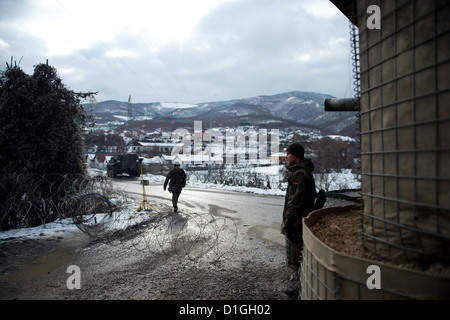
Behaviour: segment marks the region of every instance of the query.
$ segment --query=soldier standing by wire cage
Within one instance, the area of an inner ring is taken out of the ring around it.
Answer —
[[[299,143],[293,143],[288,146],[287,150],[286,158],[288,162],[288,170],[291,174],[288,180],[288,187],[286,193],[282,224],[282,232],[286,237],[287,263],[289,267],[293,270],[297,277],[303,245],[302,232],[302,219],[314,210],[315,202],[315,181],[312,173],[314,166],[310,159],[304,157],[304,147]],[[295,288],[288,288],[285,292],[291,299],[296,299],[299,293],[299,287]]]
[[[179,210],[177,205],[180,194],[186,183],[186,174],[184,170],[180,168],[180,163],[175,163],[173,169],[169,171],[166,177],[164,184],[164,190],[166,190],[168,184],[169,186],[168,190],[172,195],[172,202],[175,213]]]

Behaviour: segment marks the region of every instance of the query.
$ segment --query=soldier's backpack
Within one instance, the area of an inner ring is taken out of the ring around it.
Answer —
[[[315,201],[314,210],[321,209],[324,205],[326,201],[326,195],[324,189],[321,189],[318,193],[317,199]]]

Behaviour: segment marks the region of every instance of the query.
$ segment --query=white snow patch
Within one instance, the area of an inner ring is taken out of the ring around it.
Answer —
[[[190,108],[197,107],[197,105],[183,103],[173,102],[162,102],[160,103],[163,108],[172,108],[170,109],[179,108]]]

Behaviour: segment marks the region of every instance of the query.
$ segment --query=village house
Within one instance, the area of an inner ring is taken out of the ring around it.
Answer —
[[[92,143],[85,146],[85,152],[88,154],[94,154],[96,153],[98,148],[95,144]]]
[[[111,159],[112,155],[110,154],[87,154],[86,157],[88,167],[93,168],[104,170],[106,170],[108,161]]]
[[[134,141],[128,145],[128,153],[143,153],[147,154],[151,156],[166,154],[171,154],[172,150],[177,146],[177,143],[165,142],[150,142],[138,141]]]
[[[174,156],[162,154],[160,157],[163,164],[172,164]]]
[[[223,162],[223,157],[215,156],[211,156],[204,154],[198,154],[190,155],[178,154],[173,157],[172,162],[173,163],[177,163],[177,162],[181,164],[185,167],[202,166],[207,166],[210,164],[222,164]]]

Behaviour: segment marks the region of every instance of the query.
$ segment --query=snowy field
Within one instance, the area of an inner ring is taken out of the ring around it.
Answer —
[[[251,168],[246,167],[238,169],[232,168],[229,172],[225,171],[224,175],[232,176],[236,183],[236,176],[242,185],[222,183],[214,183],[208,182],[207,171],[195,172],[188,172],[188,185],[194,187],[212,189],[219,189],[231,191],[260,194],[278,196],[284,196],[286,192],[287,183],[283,181],[286,170],[284,165],[278,166],[257,167]],[[341,172],[335,172],[323,174],[314,174],[317,190],[323,189],[329,191],[351,189],[361,189],[360,178],[349,169],[342,169]],[[164,182],[164,177],[147,175],[146,179],[150,180],[150,183],[155,182]],[[249,184],[255,183],[255,181],[263,182],[261,187],[250,187]],[[208,180],[215,179],[214,176]]]

